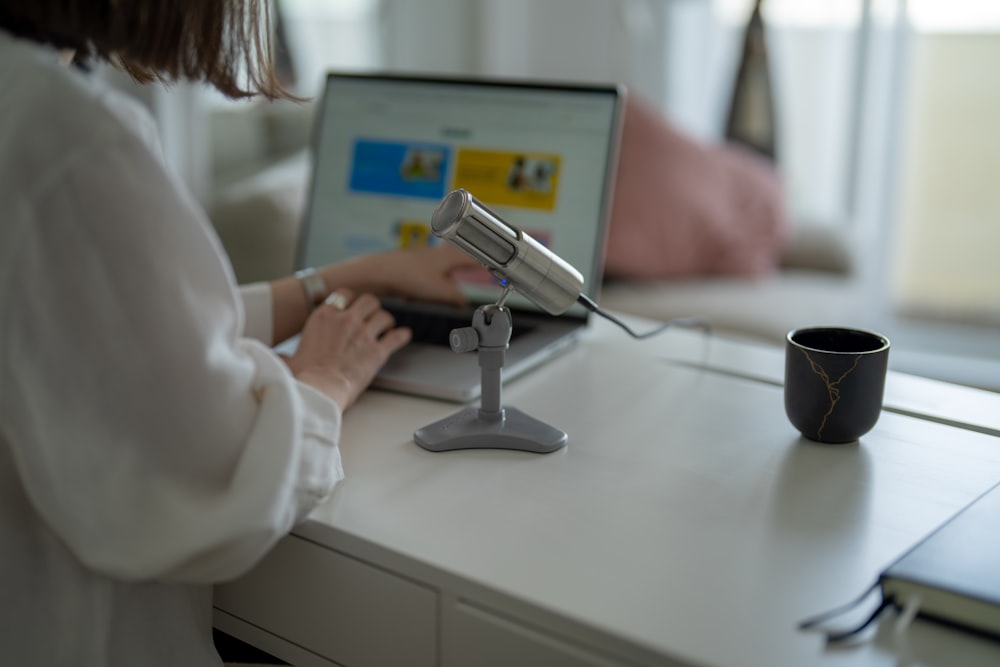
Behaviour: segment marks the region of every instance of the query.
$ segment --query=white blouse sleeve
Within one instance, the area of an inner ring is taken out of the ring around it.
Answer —
[[[234,277],[204,216],[135,136],[121,133],[93,137],[91,145],[68,155],[28,197],[24,214],[7,224],[18,224],[6,269],[17,276],[16,287],[1,299],[8,307],[0,326],[3,354],[0,358],[0,414],[25,490],[49,525],[86,566],[118,578],[213,582],[241,575],[322,498],[343,475],[338,447],[341,413],[334,402],[296,380],[266,345],[243,337],[245,310]]]
[[[265,282],[259,282],[240,286],[240,292],[245,314],[244,336],[260,341],[268,345],[273,345],[273,298],[270,284]]]

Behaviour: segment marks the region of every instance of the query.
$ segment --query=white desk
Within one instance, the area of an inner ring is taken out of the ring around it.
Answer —
[[[887,389],[887,412],[859,445],[816,445],[801,440],[785,418],[780,387],[782,351],[713,339],[707,353],[699,334],[679,332],[636,343],[609,324],[598,323],[577,347],[549,366],[506,387],[504,400],[570,433],[568,447],[547,456],[505,451],[425,452],[412,442],[412,430],[457,411],[456,405],[380,392],[369,392],[345,418],[342,449],[347,478],[329,499],[249,575],[216,590],[216,626],[297,665],[479,666],[484,665],[707,665],[731,667],[829,665],[1000,665],[1000,643],[918,620],[904,636],[894,634],[890,614],[868,641],[849,649],[826,649],[820,636],[796,630],[799,620],[845,603],[872,584],[881,568],[1000,479],[1000,396],[893,374]]]

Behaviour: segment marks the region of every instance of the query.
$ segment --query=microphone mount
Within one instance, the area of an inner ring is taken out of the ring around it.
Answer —
[[[548,454],[566,445],[568,438],[566,433],[542,422],[514,407],[504,407],[502,403],[502,370],[513,327],[511,312],[503,305],[512,290],[507,285],[497,303],[478,307],[473,315],[471,326],[452,330],[449,339],[450,347],[457,353],[478,351],[478,360],[481,371],[481,398],[479,407],[470,406],[444,419],[419,429],[414,434],[414,441],[425,449],[436,452],[460,449],[497,448]]]

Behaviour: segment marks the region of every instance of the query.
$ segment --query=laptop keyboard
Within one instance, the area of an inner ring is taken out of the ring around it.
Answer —
[[[382,303],[383,307],[394,316],[397,326],[407,326],[413,331],[413,342],[426,343],[450,347],[449,341],[450,333],[453,329],[472,326],[472,312],[460,315],[456,312],[442,312],[418,310],[391,303]],[[531,331],[533,327],[519,326],[515,320],[511,336],[512,340]]]

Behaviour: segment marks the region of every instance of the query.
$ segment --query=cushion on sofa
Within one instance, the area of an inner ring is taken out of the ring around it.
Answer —
[[[622,139],[605,266],[606,275],[613,278],[652,279],[703,276],[760,276],[772,272],[777,266],[788,226],[780,179],[770,163],[738,146],[702,144],[674,128],[658,110],[632,95],[626,103]]]

